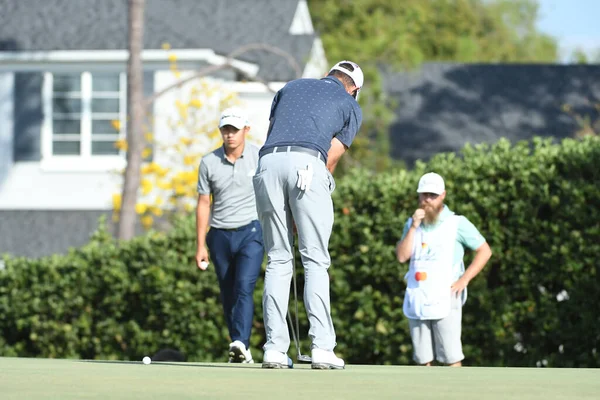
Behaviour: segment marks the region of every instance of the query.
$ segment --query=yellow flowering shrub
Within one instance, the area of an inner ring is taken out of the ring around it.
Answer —
[[[229,91],[220,83],[209,78],[202,77],[197,79],[188,85],[184,85],[175,101],[173,117],[168,117],[165,124],[167,132],[153,132],[157,125],[153,122],[153,127],[146,127],[148,131],[144,134],[145,144],[143,157],[145,161],[141,168],[141,179],[137,203],[135,209],[143,226],[148,229],[154,225],[154,217],[161,217],[170,213],[191,212],[196,208],[197,195],[198,168],[202,157],[223,144],[218,125],[221,110],[241,103],[236,93]],[[117,219],[121,204],[121,192],[113,194],[113,218]],[[169,58],[171,65],[170,71],[178,78],[180,74],[176,66],[176,57],[172,54]],[[115,142],[115,147],[127,151],[127,139],[120,139]],[[169,49],[168,45],[163,45],[163,49]],[[112,126],[117,126],[115,121]]]

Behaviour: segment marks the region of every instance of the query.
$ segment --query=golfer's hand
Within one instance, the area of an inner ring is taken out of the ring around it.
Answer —
[[[196,255],[196,259],[197,267],[202,270],[204,270],[207,268],[207,264],[203,264],[203,262],[208,263],[209,260],[207,248],[203,246],[198,248]]]
[[[417,209],[413,215],[412,218],[412,225],[414,228],[418,228],[420,225],[425,216],[425,211],[422,209]]]
[[[451,286],[451,290],[452,294],[455,294],[460,295],[462,292],[467,286],[469,282],[463,277],[461,277]]]

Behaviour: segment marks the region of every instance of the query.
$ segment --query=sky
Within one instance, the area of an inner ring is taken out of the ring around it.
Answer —
[[[561,57],[564,61],[572,51],[580,46],[589,55],[596,55],[600,50],[600,0],[537,0],[540,6],[539,11],[540,17],[538,23],[539,29],[557,38],[560,48]]]

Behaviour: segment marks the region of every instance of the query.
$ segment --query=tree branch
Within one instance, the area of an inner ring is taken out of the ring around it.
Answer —
[[[174,89],[179,88],[185,84],[196,79],[223,69],[232,69],[241,74],[248,80],[258,82],[264,85],[270,92],[275,93],[268,83],[260,78],[251,76],[241,69],[232,64],[235,58],[243,54],[253,50],[263,50],[280,56],[285,59],[295,72],[297,78],[302,77],[302,71],[299,65],[293,57],[293,56],[281,49],[270,45],[259,43],[254,43],[242,46],[232,51],[227,57],[225,63],[218,65],[213,65],[200,69],[193,75],[187,78],[180,80],[145,99],[144,106],[146,108],[150,107],[157,99],[166,93]]]

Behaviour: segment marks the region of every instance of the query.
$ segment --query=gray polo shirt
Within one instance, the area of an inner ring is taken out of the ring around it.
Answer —
[[[228,229],[237,228],[248,224],[257,218],[257,213],[252,179],[257,168],[258,160],[258,148],[246,141],[242,156],[232,163],[225,157],[224,147],[220,147],[202,158],[199,168],[199,174],[197,190],[200,195],[207,195],[212,194],[211,213],[211,220],[210,225],[215,228]]]

